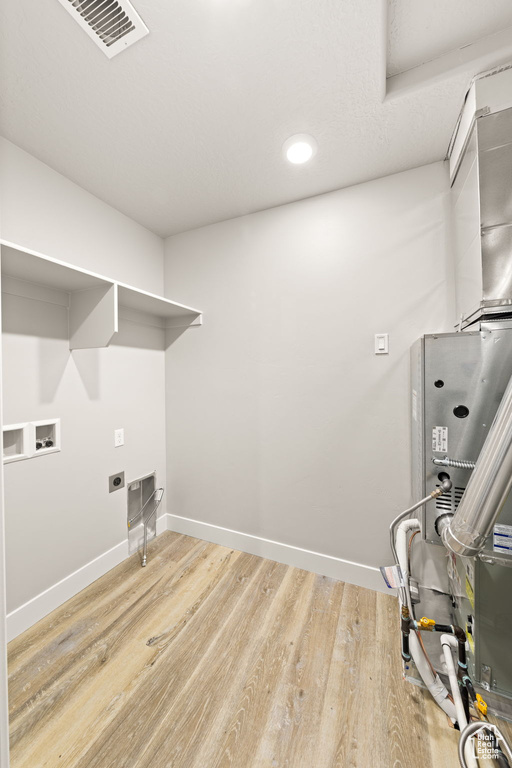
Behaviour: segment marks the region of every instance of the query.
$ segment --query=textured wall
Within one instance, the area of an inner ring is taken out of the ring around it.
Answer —
[[[76,350],[70,353],[67,337],[67,310],[62,306],[3,294],[3,365],[4,423],[10,424],[56,417],[61,419],[62,451],[4,465],[8,612],[13,610],[116,545],[126,539],[126,489],[108,494],[108,475],[124,470],[128,481],[156,470],[159,481],[165,482],[164,363],[163,330],[123,322],[115,342],[107,349]],[[114,428],[125,428],[125,446],[114,448]]]
[[[10,142],[0,137],[0,208],[2,216],[1,237],[5,240],[152,292],[161,293],[163,286],[163,243],[159,237],[103,202]]]
[[[59,417],[62,425],[62,452],[4,465],[8,607],[11,611],[126,539],[126,490],[108,495],[108,475],[124,469],[128,480],[156,470],[162,483],[165,477],[165,375],[163,330],[120,320],[120,332],[108,349],[69,351],[67,309],[57,304],[3,294],[3,415],[5,424]],[[160,239],[16,147],[2,141],[2,237],[57,258],[155,292],[163,292],[163,244]],[[125,446],[114,449],[114,428],[125,427]]]
[[[176,514],[334,556],[375,566],[389,559],[387,528],[392,517],[410,501],[409,347],[423,333],[448,330],[454,320],[447,226],[448,183],[445,165],[438,163],[369,183],[174,236],[166,240],[166,290],[205,312],[205,327],[178,339],[167,352],[168,509]],[[378,332],[390,333],[390,356],[374,356],[373,335]]]

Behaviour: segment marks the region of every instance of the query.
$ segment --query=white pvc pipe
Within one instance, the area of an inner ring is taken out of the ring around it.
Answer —
[[[452,635],[443,634],[440,638],[450,683],[451,690],[455,705],[457,719],[459,726],[459,730],[462,732],[468,723],[461,696],[454,662],[452,652],[452,648],[457,649],[458,643],[457,639]],[[468,768],[478,768],[478,763],[472,751],[472,745],[469,739],[465,745],[464,755]]]
[[[451,648],[457,648],[458,642],[456,638],[452,635],[443,634],[440,638],[452,693],[455,705],[456,713],[460,731],[467,725],[467,721],[458,683],[457,675],[453,659]]]
[[[412,658],[421,677],[432,696],[445,713],[454,721],[457,717],[455,705],[448,698],[448,691],[437,674],[433,674],[427,658],[420,644],[415,631],[411,631],[409,638],[409,647]],[[404,580],[406,597],[411,617],[413,616],[409,588],[408,552],[410,533],[420,529],[420,522],[413,518],[404,520],[398,528],[396,538],[396,546],[398,561]]]

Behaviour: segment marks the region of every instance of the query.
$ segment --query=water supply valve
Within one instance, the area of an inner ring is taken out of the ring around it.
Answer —
[[[48,438],[41,438],[36,440],[36,450],[41,450],[41,449],[53,447],[53,441],[51,437],[46,437]]]
[[[429,631],[433,631],[434,628],[436,624],[435,620],[431,619],[426,618],[428,617],[423,617],[419,620],[418,624],[420,628]]]

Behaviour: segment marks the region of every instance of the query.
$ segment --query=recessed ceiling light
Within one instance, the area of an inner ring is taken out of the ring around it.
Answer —
[[[305,134],[297,134],[287,139],[283,145],[283,153],[287,160],[293,164],[303,164],[307,162],[316,154],[317,148],[317,142],[311,135]]]

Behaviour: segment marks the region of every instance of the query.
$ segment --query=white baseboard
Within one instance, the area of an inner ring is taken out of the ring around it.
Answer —
[[[282,563],[377,591],[388,592],[377,568],[256,536],[192,519],[166,513],[157,519],[157,536],[167,529]],[[129,554],[128,541],[124,540],[7,615],[7,641],[13,639],[127,558]]]
[[[13,639],[99,578],[124,560],[129,556],[128,543],[126,539],[110,549],[8,614],[6,618],[8,642]],[[163,515],[157,519],[157,535],[168,529],[168,515]]]
[[[191,536],[262,557],[342,581],[381,592],[390,593],[384,583],[379,569],[374,567],[301,548],[207,523],[167,513],[169,530]]]

